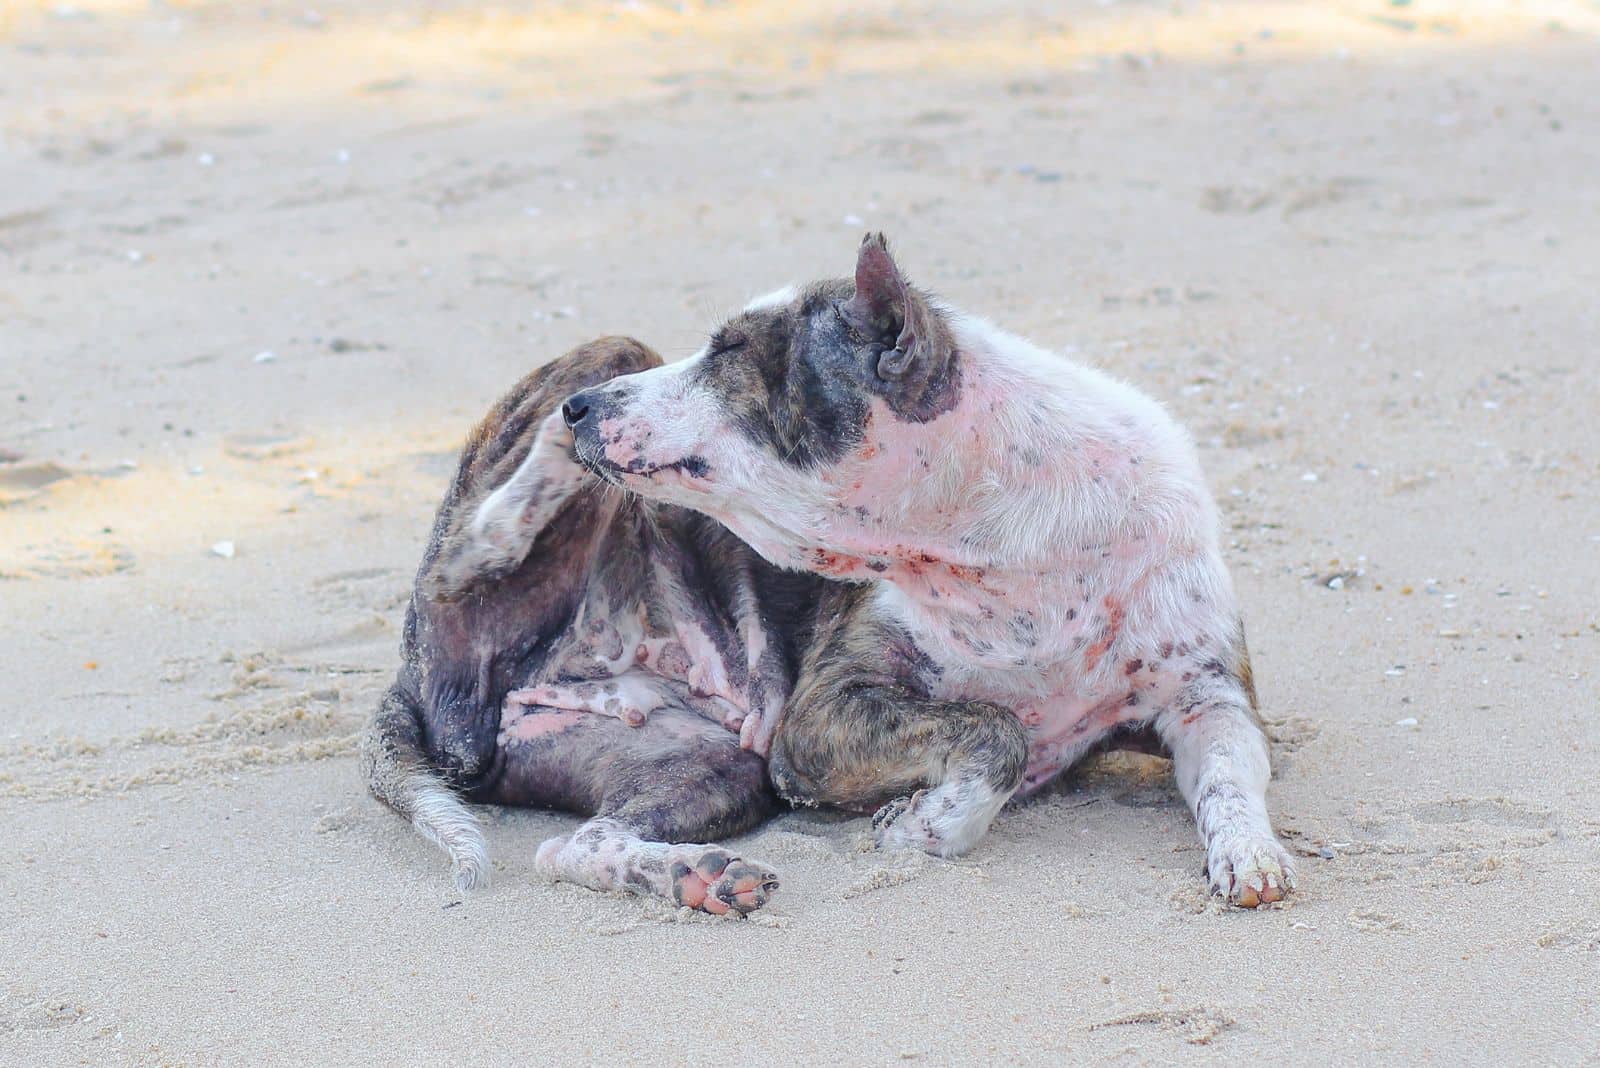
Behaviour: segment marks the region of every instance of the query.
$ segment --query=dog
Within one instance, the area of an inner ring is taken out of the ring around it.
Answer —
[[[778,807],[760,755],[795,684],[802,656],[833,581],[774,567],[702,513],[617,492],[577,464],[568,422],[581,422],[567,398],[620,376],[662,370],[660,356],[631,338],[604,338],[580,347],[530,374],[496,405],[471,435],[435,519],[406,613],[399,670],[362,739],[361,764],[369,789],[447,852],[458,888],[482,886],[491,874],[484,834],[467,802],[540,806],[590,815],[574,834],[545,841],[534,862],[544,875],[598,889],[633,891],[713,914],[747,913],[764,905],[779,884],[770,867],[703,842],[734,835],[759,823]]]
[[[1178,785],[1197,822],[1212,890],[1244,908],[1281,900],[1295,885],[1294,865],[1272,830],[1264,797],[1271,770],[1238,605],[1219,547],[1219,517],[1190,438],[1154,400],[1094,369],[1052,356],[1019,337],[947,305],[907,282],[881,234],[866,235],[852,277],[777,290],[723,323],[689,360],[630,373],[575,393],[562,408],[577,460],[601,479],[657,504],[686,508],[713,518],[772,566],[832,580],[812,626],[791,649],[801,661],[782,707],[750,708],[742,727],[746,751],[768,747],[770,780],[786,801],[872,813],[878,843],[953,857],[974,847],[1008,799],[1036,791],[1100,745],[1158,743],[1171,756]]]

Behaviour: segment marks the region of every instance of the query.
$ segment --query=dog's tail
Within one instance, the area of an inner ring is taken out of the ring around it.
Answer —
[[[455,885],[464,892],[488,885],[490,870],[487,845],[478,819],[451,787],[428,765],[422,745],[421,722],[414,702],[397,684],[386,693],[361,743],[361,769],[372,793],[410,821],[414,828],[449,854]]]

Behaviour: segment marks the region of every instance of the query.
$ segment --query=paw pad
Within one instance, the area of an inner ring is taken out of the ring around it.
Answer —
[[[690,864],[680,860],[672,865],[673,898],[678,904],[716,915],[732,912],[743,915],[762,907],[780,885],[776,874],[757,864],[749,863],[721,849],[709,849]]]

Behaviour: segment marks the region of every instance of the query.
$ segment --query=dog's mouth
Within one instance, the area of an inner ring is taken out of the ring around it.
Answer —
[[[574,443],[573,454],[579,464],[602,480],[617,486],[628,487],[627,476],[652,482],[660,475],[678,472],[692,480],[704,480],[711,468],[703,457],[693,454],[665,464],[652,464],[637,456],[626,465],[618,465],[605,456],[603,447],[596,447],[582,438]]]
[[[601,449],[585,448],[586,441],[581,438],[574,442],[572,453],[575,460],[583,468],[603,481],[613,485],[622,486],[621,470],[607,459]]]

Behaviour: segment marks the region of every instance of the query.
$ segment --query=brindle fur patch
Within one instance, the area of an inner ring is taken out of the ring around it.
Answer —
[[[831,604],[802,667],[800,678],[769,758],[770,773],[780,795],[794,803],[831,805],[861,812],[871,811],[893,799],[959,777],[966,769],[983,778],[995,792],[1008,796],[1021,782],[1028,751],[1027,733],[1012,711],[987,702],[938,701],[928,698],[930,674],[938,671],[897,624],[879,619],[866,586],[830,591]]]
[[[897,419],[924,423],[952,409],[960,393],[961,357],[930,296],[906,283],[893,263],[881,234],[870,234],[863,243],[863,255],[854,280],[827,280],[806,285],[792,302],[747,309],[715,330],[695,374],[744,435],[796,467],[813,468],[836,462],[863,442],[871,398],[880,396]],[[900,351],[904,370],[889,378],[880,372],[885,356]]]

